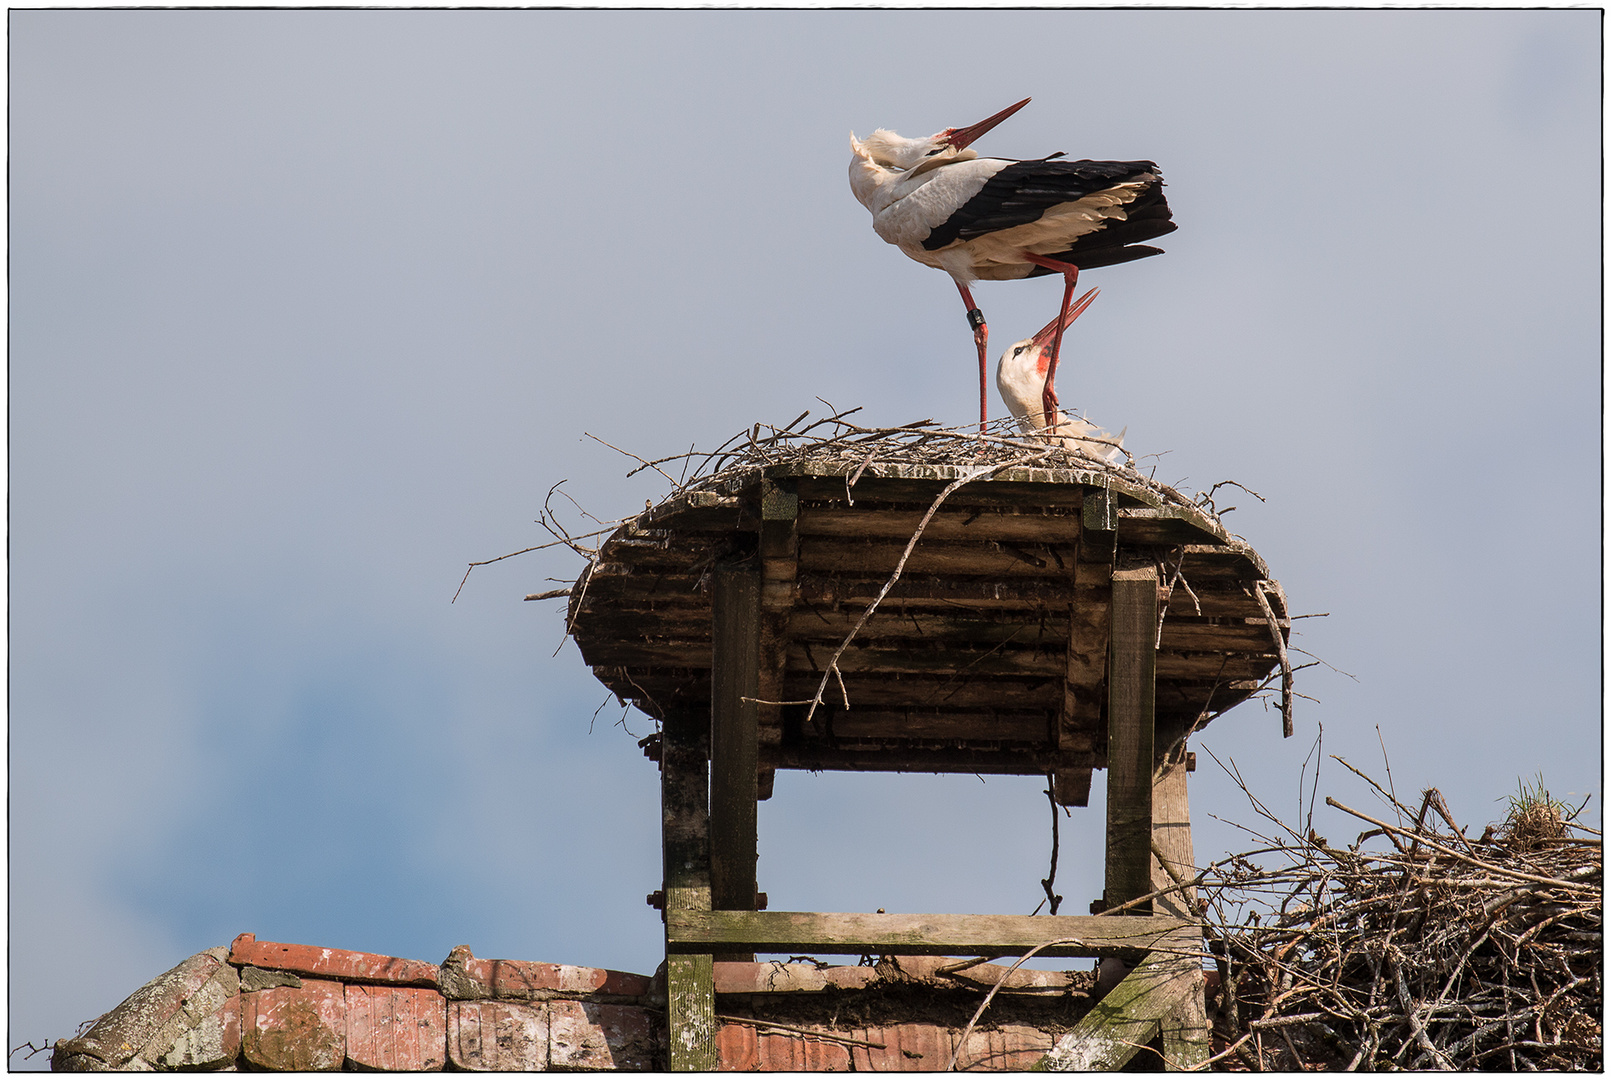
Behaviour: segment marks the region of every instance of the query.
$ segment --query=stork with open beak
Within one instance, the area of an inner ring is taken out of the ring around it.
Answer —
[[[873,215],[875,233],[917,261],[950,273],[961,295],[974,333],[980,367],[981,431],[986,421],[987,325],[968,288],[974,280],[1007,280],[1061,273],[1066,281],[1061,313],[1067,315],[1079,270],[1116,264],[1162,253],[1141,243],[1175,230],[1160,174],[1153,161],[1061,161],[1062,154],[1034,160],[980,158],[969,145],[1030,102],[1028,98],[966,128],[949,128],[926,138],[910,139],[881,128],[862,140],[851,134],[850,184],[856,197]],[[1061,329],[1052,342],[1041,400],[1046,426],[1051,426],[1058,404],[1053,383],[1061,341]]]
[[[1017,418],[1022,430],[1110,463],[1118,463],[1123,457],[1123,431],[1115,436],[1080,418],[1072,417],[1059,409],[1049,419],[1043,411],[1042,394],[1047,380],[1051,351],[1058,337],[1094,300],[1100,290],[1092,289],[1031,338],[1015,343],[1001,355],[996,376],[997,386],[1012,415]]]

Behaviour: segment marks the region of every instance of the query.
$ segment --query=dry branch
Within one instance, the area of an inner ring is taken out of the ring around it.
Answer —
[[[1333,847],[1311,829],[1305,837],[1282,825],[1269,848],[1220,861],[1200,875],[1199,895],[1209,911],[1207,933],[1221,973],[1216,1012],[1217,1067],[1255,1070],[1426,1069],[1598,1070],[1602,1068],[1602,848],[1599,840],[1569,834],[1577,826],[1556,816],[1556,835],[1541,840],[1505,825],[1474,840],[1453,824],[1441,794],[1429,788],[1416,812],[1365,776],[1404,817],[1402,826],[1372,818],[1330,799],[1325,801],[1373,826],[1346,849]]]

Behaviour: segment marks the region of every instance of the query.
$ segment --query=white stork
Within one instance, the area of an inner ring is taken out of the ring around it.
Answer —
[[[960,291],[977,346],[980,369],[981,429],[986,421],[987,325],[967,286],[974,280],[1010,280],[1061,272],[1066,280],[1062,312],[1067,313],[1079,270],[1116,264],[1162,253],[1141,243],[1175,230],[1159,171],[1152,161],[1059,160],[1062,154],[1034,160],[980,158],[968,145],[1028,103],[1028,98],[970,127],[946,129],[927,138],[909,139],[880,128],[862,141],[851,133],[850,185],[857,198],[873,215],[875,233],[917,261],[949,272]],[[1058,401],[1053,387],[1062,329],[1054,336],[1042,398],[1047,427],[1051,425]]]
[[[1020,430],[1104,461],[1118,463],[1122,458],[1123,430],[1116,437],[1081,418],[1072,417],[1058,409],[1047,423],[1042,400],[1050,363],[1050,349],[1056,337],[1093,302],[1100,290],[1092,289],[1031,338],[1015,343],[1001,355],[996,376],[997,386],[1011,414],[1018,419]]]

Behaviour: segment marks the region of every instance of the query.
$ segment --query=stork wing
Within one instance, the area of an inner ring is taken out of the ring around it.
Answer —
[[[931,251],[1038,221],[1051,210],[1089,196],[1107,193],[1121,194],[1125,219],[1111,218],[1068,238],[1069,246],[1054,256],[1088,269],[1160,253],[1154,248],[1127,247],[1176,230],[1155,163],[1148,161],[1043,160],[1013,162],[997,170],[980,189],[923,240],[922,247]],[[1038,266],[1031,276],[1050,272]]]

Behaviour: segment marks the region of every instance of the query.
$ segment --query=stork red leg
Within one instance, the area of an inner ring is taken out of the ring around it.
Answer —
[[[985,434],[987,421],[987,347],[988,329],[981,310],[977,307],[967,286],[958,280],[956,283],[962,298],[967,307],[967,318],[974,331],[974,338],[978,352],[979,365],[980,407],[980,433]]]
[[[1065,291],[1060,312],[1059,326],[1055,334],[1048,364],[1047,378],[1043,392],[1044,421],[1047,428],[1054,430],[1054,419],[1057,413],[1059,403],[1054,388],[1054,381],[1066,319],[1074,289],[1078,279],[1079,267],[1061,262],[1024,250],[1023,257],[1029,261],[1064,275]]]

